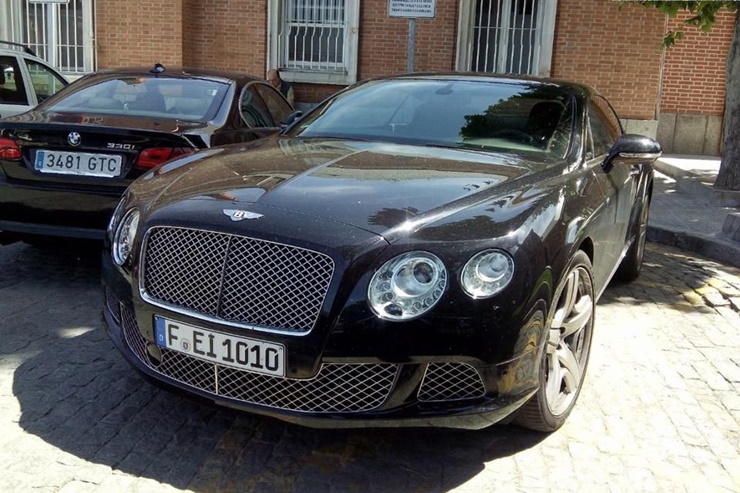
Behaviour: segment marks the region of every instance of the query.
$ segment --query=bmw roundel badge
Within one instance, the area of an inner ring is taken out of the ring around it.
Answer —
[[[71,146],[76,147],[80,145],[81,141],[81,137],[79,133],[75,132],[71,132],[68,136],[68,141]]]

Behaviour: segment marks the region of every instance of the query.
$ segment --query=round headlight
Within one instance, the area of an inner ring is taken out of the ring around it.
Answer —
[[[131,254],[136,233],[138,226],[140,215],[138,209],[132,209],[126,213],[119,225],[114,236],[112,247],[112,254],[114,262],[121,267],[127,261]]]
[[[368,290],[368,298],[370,306],[379,317],[392,320],[406,320],[419,316],[433,307],[441,297],[447,285],[447,275],[446,270],[440,259],[431,253],[418,251],[406,253],[398,256],[385,263],[372,277]]]
[[[474,298],[486,298],[496,294],[506,287],[513,277],[514,265],[513,259],[505,252],[500,250],[485,250],[472,257],[464,267],[461,278],[461,283],[467,294]]]
[[[119,201],[110,219],[107,227],[107,231],[109,236],[113,234],[116,226],[125,206],[126,198],[124,195]]]

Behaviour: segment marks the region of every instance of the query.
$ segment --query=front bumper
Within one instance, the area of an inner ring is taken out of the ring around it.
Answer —
[[[224,367],[163,348],[158,361],[149,356],[152,344],[142,334],[133,311],[120,303],[110,290],[106,290],[106,301],[102,317],[108,334],[117,348],[135,368],[157,381],[225,406],[272,417],[310,427],[329,428],[415,426],[429,426],[474,429],[486,427],[513,415],[535,392],[541,352],[536,347],[505,363],[479,366],[453,358],[410,358],[408,362],[398,363],[369,358],[323,359],[316,374],[310,378],[287,378],[262,375]]]

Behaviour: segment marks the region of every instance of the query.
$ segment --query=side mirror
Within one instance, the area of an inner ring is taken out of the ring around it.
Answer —
[[[618,139],[612,147],[602,166],[604,171],[608,172],[617,164],[631,164],[652,163],[661,156],[662,152],[660,144],[655,140],[649,137],[633,134],[625,134]]]
[[[280,123],[281,132],[287,131],[303,114],[301,110],[295,110],[285,117]]]

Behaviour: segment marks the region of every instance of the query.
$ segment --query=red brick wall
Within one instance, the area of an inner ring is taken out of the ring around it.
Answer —
[[[665,26],[665,16],[653,8],[649,9],[635,5],[625,5],[620,13],[618,3],[610,0],[559,0],[556,24],[552,71],[554,77],[573,79],[590,84],[608,98],[622,118],[647,119],[656,119],[660,80],[661,51],[660,46]]]
[[[362,0],[361,5],[359,51],[360,56],[359,63],[358,80],[379,75],[402,73],[407,72],[407,60],[409,19],[388,17],[388,0]],[[417,19],[415,33],[415,71],[443,70],[448,71],[454,69],[455,59],[455,46],[457,38],[458,0],[437,0],[435,17],[431,19]]]
[[[404,18],[388,18],[388,0],[362,0],[360,16],[358,80],[383,75],[405,73],[407,69],[409,21]],[[455,51],[457,38],[458,0],[436,0],[436,16],[432,19],[417,19],[415,32],[414,71],[453,70],[455,63]],[[318,102],[346,86],[303,84],[294,84],[296,101],[305,102]]]
[[[724,12],[718,16],[716,24],[710,33],[704,34],[694,27],[688,26],[683,28],[685,37],[672,47],[666,51],[661,102],[661,112],[674,113],[709,115],[722,115],[724,107],[726,60],[732,38],[735,20],[734,13]],[[669,21],[669,28],[675,30],[680,28],[680,22],[688,16],[684,14]]]
[[[237,70],[261,77],[265,77],[267,32],[267,0],[184,0],[186,4],[186,29],[184,39],[185,50],[183,55],[186,65],[199,67]]]
[[[154,2],[143,0],[102,0],[96,6],[96,36],[98,68],[106,68],[126,66],[148,66],[158,62],[168,65],[181,65],[183,61],[182,41],[183,37],[183,0],[175,0],[164,2]]]
[[[266,52],[267,0],[182,0],[154,2],[150,0],[100,0],[96,10],[96,27],[98,66],[102,68],[136,65],[148,65],[158,61],[166,65],[198,66],[208,68],[234,69],[260,76],[265,76]]]
[[[149,65],[155,62],[172,65],[187,65],[240,70],[264,77],[267,43],[267,0],[176,0],[167,2],[147,0],[99,0],[96,4],[96,31],[98,66],[102,68],[132,65]],[[552,76],[583,81],[594,86],[611,100],[622,118],[655,119],[660,91],[660,67],[662,55],[659,46],[666,24],[665,17],[656,10],[626,4],[620,13],[617,2],[609,0],[559,0],[552,68]],[[721,114],[723,97],[724,59],[732,32],[732,15],[722,15],[713,33],[707,36],[687,29],[685,40],[665,54],[661,110],[665,112]],[[362,0],[360,16],[358,79],[407,71],[408,20],[388,18],[388,0]],[[415,70],[420,71],[454,69],[459,0],[438,0],[435,19],[418,19],[416,25]],[[300,102],[318,102],[344,86],[295,84],[296,100]]]

